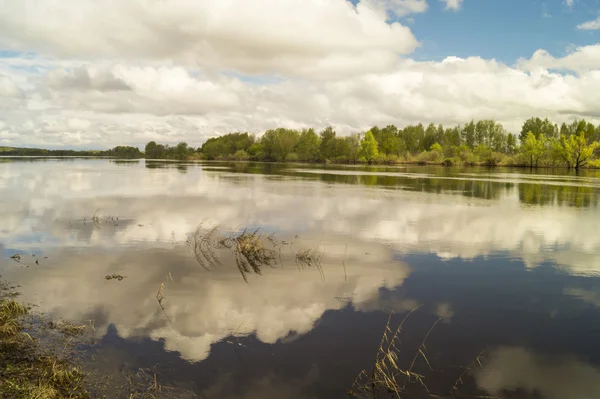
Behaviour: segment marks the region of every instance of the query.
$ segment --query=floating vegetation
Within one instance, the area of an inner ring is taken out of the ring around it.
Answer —
[[[97,209],[93,214],[89,220],[90,220],[95,227],[100,228],[102,224],[111,224],[116,227],[118,227],[117,220],[118,222],[119,218],[112,215],[103,216],[99,214],[100,209]],[[83,225],[87,225],[88,218],[84,217],[82,221]]]
[[[120,281],[127,277],[125,276],[124,276],[116,274],[111,274],[113,275],[106,275],[105,278],[107,280],[116,280]]]
[[[419,308],[417,307],[409,312],[394,330],[391,325],[391,313],[386,324],[377,353],[375,362],[371,371],[362,370],[359,374],[348,393],[351,397],[368,398],[379,398],[391,393],[393,397],[402,398],[408,386],[415,383],[419,385],[429,394],[429,390],[424,382],[424,376],[413,371],[416,361],[421,356],[431,370],[431,366],[425,354],[425,343],[430,333],[441,319],[436,321],[425,336],[421,344],[418,348],[409,366],[404,368],[399,365],[399,356],[401,343],[400,338],[404,324],[410,315]]]

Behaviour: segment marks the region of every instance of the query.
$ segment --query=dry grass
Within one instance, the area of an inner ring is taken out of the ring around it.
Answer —
[[[205,232],[202,227],[202,222],[194,232],[188,235],[187,244],[193,252],[197,261],[204,269],[208,270],[221,264],[220,263],[215,250],[219,245],[221,240],[217,236],[218,225],[215,227]]]
[[[67,336],[75,337],[76,336],[80,336],[86,333],[89,327],[85,325],[80,325],[69,323],[63,321],[57,322],[51,321],[47,324],[49,328],[56,330],[62,333]]]
[[[244,280],[248,283],[248,274],[262,274],[261,269],[265,266],[271,266],[275,264],[277,259],[281,259],[281,252],[274,249],[282,245],[272,236],[259,233],[259,229],[252,231],[246,229],[237,235],[223,236],[218,236],[218,226],[206,231],[202,229],[201,223],[196,230],[188,236],[187,244],[194,254],[197,261],[204,269],[209,270],[221,264],[217,254],[217,250],[229,250],[234,254],[237,267]],[[273,244],[273,248],[267,248],[266,242]]]
[[[59,399],[68,398],[73,399],[90,397],[83,386],[84,374],[66,360],[54,355],[40,347],[32,337],[24,331],[22,319],[29,311],[26,307],[12,300],[2,299],[0,303],[0,365],[0,398],[22,399],[20,398]]]
[[[307,268],[315,268],[319,271],[322,281],[325,281],[325,277],[321,263],[324,253],[321,253],[317,247],[313,249],[307,249],[296,254],[295,259],[297,264],[300,269]]]
[[[366,369],[361,371],[352,386],[349,395],[362,398],[376,398],[388,396],[402,398],[409,384],[419,384],[429,395],[429,390],[424,380],[424,376],[413,371],[416,361],[420,356],[431,369],[429,361],[425,353],[425,343],[429,335],[441,319],[437,320],[426,334],[421,344],[418,348],[410,364],[406,367],[402,367],[399,363],[399,355],[401,347],[400,337],[405,323],[409,316],[419,308],[416,308],[409,312],[395,329],[391,326],[391,313],[388,319],[378,349],[374,365],[370,373]]]

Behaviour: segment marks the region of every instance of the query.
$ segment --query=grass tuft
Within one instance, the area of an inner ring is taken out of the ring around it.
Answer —
[[[0,299],[0,365],[0,398],[23,399],[27,398],[52,399],[68,399],[90,398],[84,387],[85,374],[65,360],[45,352],[29,334],[25,332],[22,322],[24,316],[28,314],[28,308],[14,300]],[[72,333],[80,330],[74,326],[65,328]]]

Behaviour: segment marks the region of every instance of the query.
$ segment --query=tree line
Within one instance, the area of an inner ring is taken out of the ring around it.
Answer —
[[[600,127],[584,120],[578,120],[568,124],[564,123],[559,126],[546,119],[534,117],[524,122],[518,135],[506,131],[502,124],[492,120],[471,121],[463,126],[446,128],[442,125],[410,125],[400,129],[392,124],[382,128],[375,126],[363,133],[355,133],[348,136],[338,136],[331,126],[318,133],[313,129],[296,130],[281,128],[268,130],[260,137],[245,133],[231,133],[207,140],[199,150],[202,158],[210,160],[241,160],[307,162],[362,163],[392,164],[396,163],[484,165],[493,166],[499,165],[536,167],[547,166],[579,169],[586,166],[600,166],[595,160],[600,144]]]
[[[317,133],[314,128],[299,130],[280,128],[267,130],[262,136],[237,132],[208,139],[200,148],[196,149],[183,142],[173,146],[158,144],[154,141],[147,143],[143,153],[137,147],[120,146],[104,151],[45,150],[37,149],[0,147],[0,155],[59,156],[105,156],[117,158],[136,158],[185,160],[192,159],[287,162],[392,164],[403,163],[455,165],[466,165],[548,167],[564,167],[578,169],[585,167],[600,167],[600,160],[595,159],[600,155],[600,125],[596,126],[585,120],[577,120],[569,124],[563,123],[559,126],[547,119],[532,117],[525,121],[518,135],[509,132],[498,122],[491,120],[471,121],[463,126],[445,127],[431,123],[426,126],[421,123],[400,128],[393,125],[382,127],[375,126],[364,132],[339,137],[331,126]]]

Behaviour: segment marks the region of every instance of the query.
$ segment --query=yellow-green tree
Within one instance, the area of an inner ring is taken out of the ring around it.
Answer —
[[[521,149],[526,158],[528,159],[530,168],[537,167],[540,160],[544,154],[546,150],[546,144],[547,140],[544,134],[540,134],[538,138],[536,138],[535,134],[531,132],[528,132],[522,145]]]
[[[373,133],[369,129],[365,134],[361,142],[360,147],[360,156],[364,158],[367,163],[371,164],[374,159],[378,156],[378,146],[377,142],[374,137]]]
[[[582,132],[578,135],[572,135],[567,137],[563,134],[561,137],[560,142],[556,144],[555,150],[565,162],[568,168],[574,168],[576,171],[585,166],[592,158],[595,150],[600,144],[597,142],[593,142],[589,145],[584,132]]]

